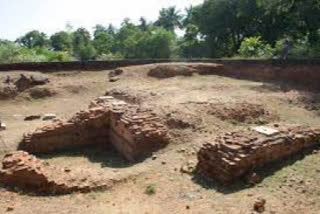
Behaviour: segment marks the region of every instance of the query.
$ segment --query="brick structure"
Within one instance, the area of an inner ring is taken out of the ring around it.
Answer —
[[[25,134],[23,139],[18,148],[33,153],[48,153],[65,149],[94,144],[103,144],[112,143],[119,152],[130,161],[135,161],[140,159],[155,150],[165,145],[167,138],[167,130],[156,115],[151,110],[143,109],[136,105],[131,105],[115,99],[111,97],[102,97],[90,103],[90,108],[86,111],[82,111],[78,113],[68,121],[59,121],[51,125],[43,127],[31,133]]]
[[[65,194],[75,192],[86,192],[100,190],[110,188],[113,184],[113,180],[104,178],[97,173],[89,172],[91,173],[86,173],[81,170],[80,171],[58,168],[50,165],[23,151],[15,151],[17,152],[10,153],[5,156],[2,163],[3,167],[0,171],[0,182],[8,186],[18,187],[28,191],[33,191],[38,193],[51,194]]]
[[[283,128],[279,129],[279,132],[271,136],[267,136],[254,131],[244,131],[228,133],[221,137],[218,137],[211,143],[204,144],[198,153],[198,163],[197,167],[200,174],[212,179],[215,179],[223,183],[230,183],[236,180],[255,169],[263,166],[268,163],[280,160],[284,158],[292,155],[307,148],[310,148],[318,144],[320,137],[320,130],[317,130],[304,127],[291,127],[289,128]]]
[[[116,147],[119,152],[125,156],[128,160],[133,161],[140,157],[144,157],[149,153],[163,146],[166,140],[166,134],[167,132],[164,126],[161,122],[159,118],[150,110],[146,109],[142,109],[138,106],[134,105],[129,105],[124,108],[112,109],[111,116],[110,142]]]

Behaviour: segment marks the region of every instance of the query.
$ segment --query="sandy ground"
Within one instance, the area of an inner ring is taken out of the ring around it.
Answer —
[[[60,118],[68,118],[81,109],[86,109],[91,100],[113,89],[125,90],[128,95],[137,99],[141,105],[150,107],[162,117],[165,122],[173,117],[178,121],[183,121],[186,125],[182,127],[169,122],[171,141],[169,145],[155,154],[157,158],[153,160],[150,158],[141,163],[133,165],[128,163],[114,151],[101,148],[82,149],[40,157],[51,163],[64,167],[77,167],[90,168],[121,178],[121,182],[108,191],[60,196],[38,196],[26,194],[20,191],[11,191],[0,187],[0,213],[86,213],[222,213],[241,214],[253,213],[253,203],[259,196],[267,200],[265,213],[296,213],[315,214],[320,213],[320,154],[316,151],[305,156],[301,154],[277,164],[273,164],[260,170],[259,174],[264,177],[263,182],[253,188],[242,181],[228,187],[207,181],[195,174],[191,175],[180,173],[180,167],[189,161],[196,162],[196,152],[202,143],[216,135],[229,131],[246,129],[257,124],[272,123],[293,123],[320,127],[320,99],[316,92],[307,92],[293,89],[283,85],[239,80],[217,76],[207,76],[177,77],[161,80],[149,77],[145,73],[155,65],[126,67],[118,82],[110,83],[107,77],[109,71],[91,72],[65,72],[45,74],[51,82],[45,86],[58,92],[55,96],[39,99],[30,98],[26,91],[13,100],[0,100],[0,119],[7,124],[7,130],[0,132],[0,156],[2,157],[6,152],[15,150],[23,134],[47,123],[40,120],[29,122],[22,121],[25,116],[37,114],[54,113]],[[257,117],[249,123],[230,120],[222,120],[209,113],[206,104],[237,103],[243,102],[262,105],[264,109],[274,116],[272,120]],[[29,72],[18,71],[0,73],[0,82],[8,75],[12,76]],[[146,187],[152,185],[155,193],[150,195],[146,194]]]

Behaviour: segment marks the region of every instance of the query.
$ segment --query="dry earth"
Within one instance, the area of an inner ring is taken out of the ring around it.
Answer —
[[[54,112],[59,118],[69,118],[76,112],[87,107],[91,100],[99,96],[116,93],[118,97],[150,107],[167,122],[171,139],[170,144],[143,162],[133,165],[128,163],[114,151],[101,148],[85,148],[74,151],[53,154],[39,157],[52,164],[62,167],[90,169],[110,177],[117,178],[119,182],[110,190],[85,194],[78,193],[64,196],[37,196],[23,192],[18,189],[11,190],[0,187],[0,213],[97,213],[243,213],[254,213],[253,206],[256,199],[262,196],[266,201],[266,213],[280,213],[289,214],[294,213],[317,214],[320,210],[320,154],[316,150],[311,154],[305,155],[301,154],[279,163],[265,167],[258,172],[264,179],[261,183],[253,187],[242,181],[228,187],[204,179],[194,174],[181,173],[180,168],[188,163],[192,164],[196,163],[196,153],[203,142],[211,136],[231,131],[246,129],[257,124],[282,123],[309,125],[320,129],[319,97],[316,92],[307,92],[294,89],[286,85],[238,80],[214,75],[206,76],[199,75],[174,77],[166,79],[158,79],[147,76],[147,72],[156,65],[124,67],[124,72],[118,82],[108,82],[108,73],[111,71],[85,72],[80,71],[52,73],[44,75],[50,79],[50,83],[43,87],[56,93],[36,99],[30,95],[29,91],[24,91],[12,100],[0,100],[0,118],[7,126],[7,131],[0,131],[0,159],[6,152],[15,150],[23,134],[49,122],[38,120],[25,122],[23,117]],[[7,75],[14,76],[28,71],[0,72],[0,82],[4,81]],[[240,119],[232,118],[241,114]]]

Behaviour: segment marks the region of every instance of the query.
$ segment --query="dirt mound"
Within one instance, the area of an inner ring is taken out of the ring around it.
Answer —
[[[7,85],[0,85],[0,100],[4,100],[11,99],[15,98],[18,94],[18,90],[17,87],[11,84]]]
[[[109,188],[113,185],[112,180],[109,180],[91,172],[87,172],[67,169],[58,168],[50,165],[23,151],[18,151],[5,155],[2,163],[3,167],[0,171],[0,182],[8,186],[18,187],[28,191],[47,194],[65,194],[75,192],[86,192]]]
[[[238,179],[256,168],[261,167],[270,162],[277,161],[292,155],[307,148],[310,148],[317,145],[320,139],[320,130],[318,130],[302,127],[280,128],[277,133],[270,135],[261,134],[256,131],[244,131],[227,133],[224,136],[218,137],[211,142],[204,145],[198,153],[198,171],[205,176],[219,181],[223,183],[229,183]]]
[[[196,72],[196,70],[183,65],[160,65],[150,70],[148,74],[149,76],[157,78],[168,78],[178,76],[192,76],[194,72],[195,74]]]
[[[255,104],[246,102],[238,102],[236,103],[210,103],[208,106],[208,113],[217,117],[222,120],[227,120],[236,122],[247,123],[254,123],[263,124],[272,120],[275,119],[275,116],[265,109],[263,105],[259,104]]]
[[[223,66],[219,64],[209,63],[182,63],[180,64],[165,64],[159,65],[152,69],[148,72],[148,76],[154,77],[160,79],[173,77],[178,76],[191,76],[195,73],[197,73],[203,75],[210,74],[214,74],[216,70],[220,70]]]
[[[29,89],[26,91],[25,92],[30,95],[31,98],[35,99],[39,99],[49,97],[55,96],[57,93],[56,91],[50,88],[46,87],[36,87]]]

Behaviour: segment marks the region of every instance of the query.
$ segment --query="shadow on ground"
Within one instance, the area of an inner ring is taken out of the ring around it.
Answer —
[[[253,187],[253,185],[248,184],[243,177],[231,184],[223,184],[211,179],[208,179],[196,172],[195,173],[192,179],[193,181],[201,186],[206,189],[213,190],[225,194],[225,195],[234,193]],[[318,151],[320,150],[320,146],[317,147],[312,149],[306,150],[293,156],[274,163],[267,164],[267,165],[261,168],[254,170],[263,180],[267,177],[274,175],[275,173],[283,168],[290,166],[294,164],[298,161],[303,159],[308,155],[310,155],[313,151],[317,150]]]
[[[128,162],[125,158],[120,155],[112,146],[92,146],[88,147],[83,147],[76,150],[78,151],[72,151],[72,150],[57,152],[49,154],[43,155],[39,155],[39,158],[44,159],[49,159],[61,157],[84,157],[88,158],[89,161],[93,163],[100,163],[100,164],[102,168],[106,167],[111,168],[127,168],[133,166],[133,163]]]

